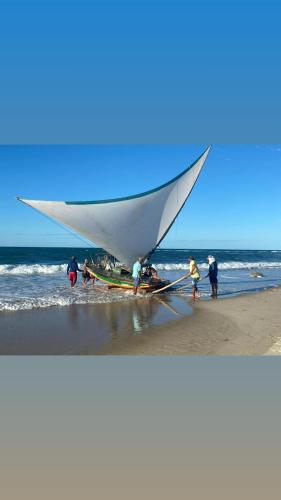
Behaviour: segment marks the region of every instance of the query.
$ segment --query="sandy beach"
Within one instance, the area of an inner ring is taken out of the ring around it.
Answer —
[[[280,307],[281,295],[281,288],[268,290],[257,294],[242,295],[228,299],[219,299],[215,301],[197,301],[194,305],[193,315],[163,327],[155,328],[154,332],[149,332],[138,338],[132,338],[124,345],[116,345],[104,351],[104,353],[119,354],[159,354],[166,355],[170,354],[211,355],[264,355],[281,354],[281,311]]]
[[[264,355],[281,354],[281,287],[262,292],[213,301],[198,301],[194,304],[188,303],[187,297],[178,297],[167,294],[157,298],[148,297],[119,303],[75,305],[68,307],[56,307],[30,311],[4,312],[0,313],[0,326],[1,338],[0,355],[35,354],[66,355],[70,354],[109,355]]]

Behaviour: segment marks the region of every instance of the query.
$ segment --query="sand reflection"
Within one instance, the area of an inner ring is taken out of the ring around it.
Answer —
[[[66,307],[52,307],[44,309],[21,311],[15,313],[7,312],[1,312],[0,317],[1,342],[0,354],[97,354],[113,345],[127,342],[134,336],[140,336],[156,327],[170,322],[191,313],[191,309],[185,297],[168,296],[159,298],[151,297],[107,303],[86,304],[80,305],[76,304]]]

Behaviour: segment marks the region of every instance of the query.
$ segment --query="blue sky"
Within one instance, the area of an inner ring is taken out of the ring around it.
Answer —
[[[195,143],[212,136],[212,142],[279,142],[281,103],[280,95],[281,79],[280,53],[281,49],[280,0],[41,0],[0,0],[0,78],[1,82],[0,103],[0,142],[27,143],[136,143],[140,142],[164,143]]]
[[[23,205],[14,199],[18,195],[32,199],[63,200],[89,200],[111,198],[135,194],[155,187],[171,179],[195,160],[207,145],[196,145],[60,146],[0,146],[0,168],[1,174],[0,197],[0,246],[82,246],[83,242],[30,208]],[[281,175],[281,145],[214,145],[197,184],[174,226],[162,243],[163,248],[204,248],[281,249],[281,199],[280,195]]]
[[[209,142],[280,142],[281,89],[281,67],[279,63],[281,50],[280,1],[272,0],[89,0],[0,0],[0,142],[16,144],[89,143],[113,144],[146,143],[177,144],[204,142],[195,146],[30,147],[3,147],[0,152],[0,245],[80,245],[79,241],[31,210],[14,201],[16,195],[46,199],[87,199],[121,196],[152,188],[170,179],[192,162]],[[168,247],[266,248],[281,248],[280,213],[280,146],[230,145],[215,145],[198,184],[175,225],[163,243]]]

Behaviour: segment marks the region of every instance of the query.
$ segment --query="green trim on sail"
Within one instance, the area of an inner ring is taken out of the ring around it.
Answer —
[[[142,193],[121,198],[109,199],[104,200],[88,201],[65,201],[65,204],[70,205],[83,205],[111,203],[130,200],[146,196],[156,192],[168,186],[176,181],[189,171],[189,170],[193,168],[196,163],[201,159],[208,150],[210,146],[198,157],[198,159],[194,162],[182,172],[172,179],[166,183],[158,187],[148,191]]]

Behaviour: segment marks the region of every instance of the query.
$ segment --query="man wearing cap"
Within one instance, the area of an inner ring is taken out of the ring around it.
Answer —
[[[218,268],[216,260],[211,254],[207,258],[209,264],[209,268],[208,273],[205,278],[209,277],[209,279],[212,290],[211,298],[216,299],[217,299],[218,291],[218,281],[217,277],[218,273]]]

